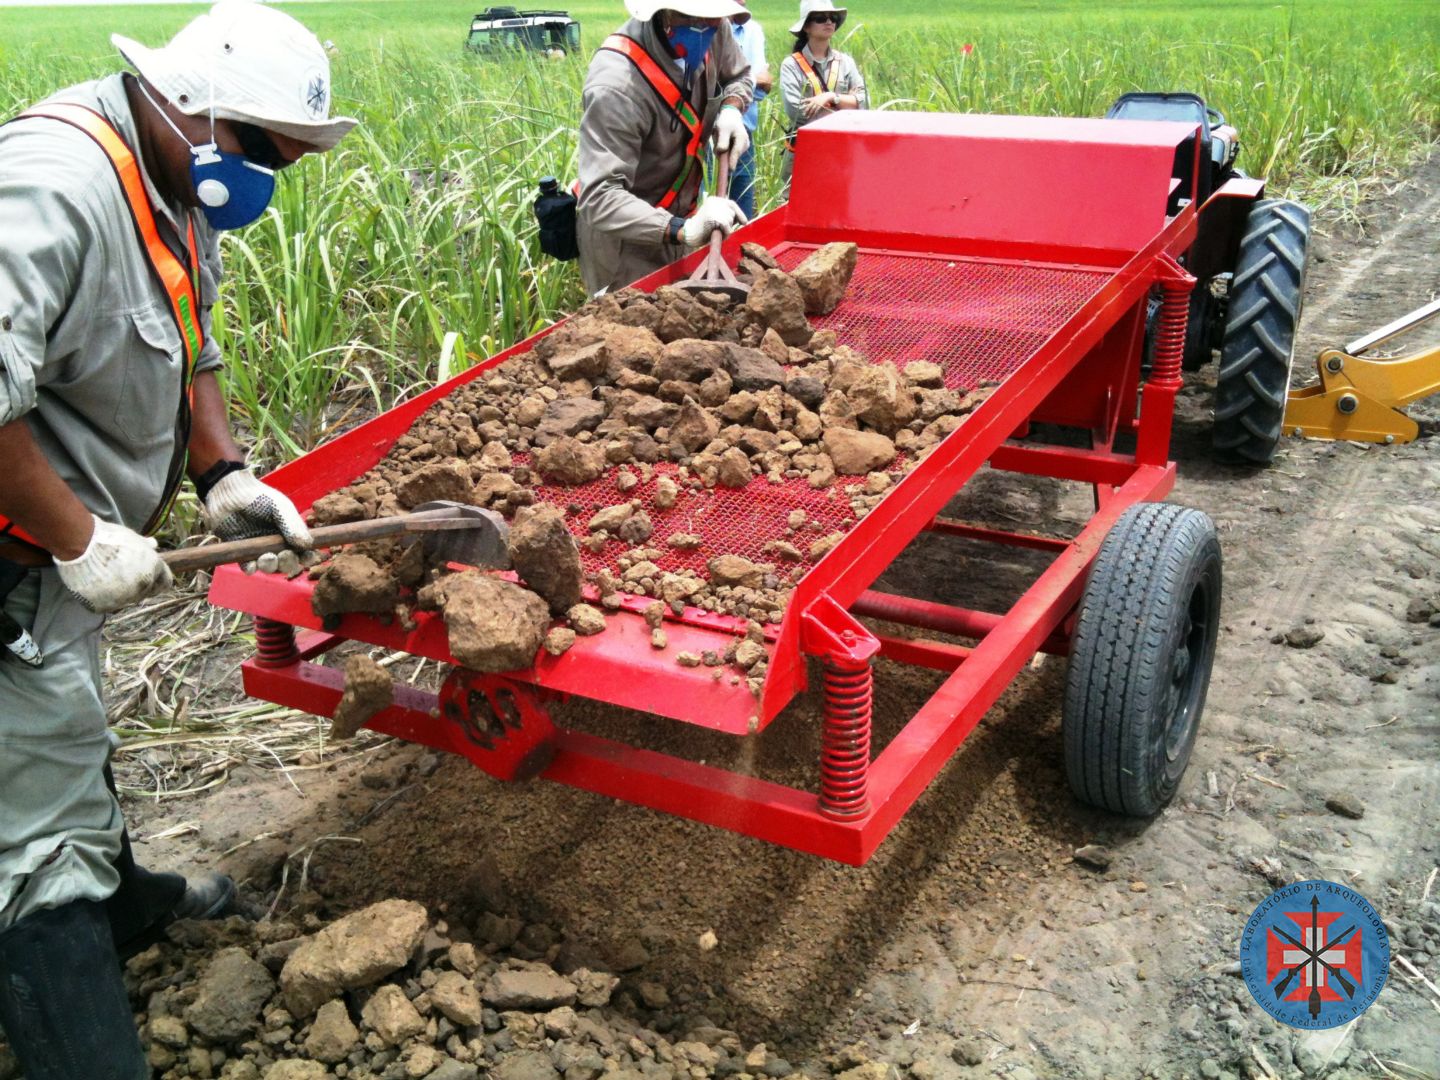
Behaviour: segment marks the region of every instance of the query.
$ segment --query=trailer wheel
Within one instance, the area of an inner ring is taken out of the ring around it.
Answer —
[[[1219,621],[1222,577],[1221,552],[1213,520],[1200,511],[1163,503],[1145,503],[1128,509],[1102,545],[1079,606],[1062,717],[1065,765],[1070,785],[1080,800],[1113,812],[1144,818],[1155,814],[1171,800],[1190,758],[1211,675]]]
[[[1213,442],[1216,458],[1227,463],[1265,465],[1273,459],[1280,438],[1294,352],[1296,329],[1302,310],[1310,229],[1310,209],[1289,200],[1265,199],[1256,202],[1248,217],[1236,271],[1229,290],[1228,307],[1216,388]]]

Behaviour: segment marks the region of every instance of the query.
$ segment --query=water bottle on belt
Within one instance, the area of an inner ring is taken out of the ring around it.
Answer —
[[[22,662],[36,668],[43,666],[44,658],[37,644],[28,632],[0,606],[0,644],[6,650]],[[0,605],[25,577],[27,569],[5,560],[0,560]]]

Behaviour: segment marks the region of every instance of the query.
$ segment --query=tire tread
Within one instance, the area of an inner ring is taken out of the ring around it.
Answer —
[[[1269,464],[1281,439],[1297,326],[1302,311],[1310,226],[1310,211],[1300,204],[1279,199],[1261,199],[1253,206],[1241,245],[1239,262],[1230,287],[1229,311],[1224,332],[1216,387],[1213,443],[1218,459],[1234,463]]]
[[[1164,658],[1177,596],[1197,551],[1217,542],[1213,522],[1202,512],[1170,504],[1140,504],[1125,512],[1100,549],[1080,605],[1063,710],[1064,757],[1072,790],[1085,802],[1126,815],[1151,816],[1173,795],[1158,789],[1146,766],[1147,732],[1139,732],[1126,719],[1146,714],[1163,686],[1158,666]]]

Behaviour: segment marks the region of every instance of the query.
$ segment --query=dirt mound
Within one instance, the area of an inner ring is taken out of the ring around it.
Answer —
[[[856,264],[854,245],[829,245],[789,275],[758,249],[746,256],[761,272],[747,303],[666,287],[651,295],[628,289],[593,302],[533,348],[481,376],[429,408],[372,471],[316,505],[316,515],[384,517],[434,497],[471,503],[515,517],[511,556],[522,582],[544,597],[556,618],[577,609],[583,568],[594,586],[608,572],[621,593],[664,601],[676,618],[687,608],[778,624],[796,581],[987,395],[989,388],[945,389],[934,372],[872,365],[828,331],[813,333],[805,312],[831,310],[839,302]],[[409,593],[448,570],[400,563],[393,548],[345,557],[318,573],[316,611],[327,616],[353,611],[408,617]],[[733,557],[751,567],[743,576],[716,577],[712,569]],[[785,524],[797,502],[806,507],[801,528]],[[539,649],[545,631],[521,635]],[[724,522],[738,515],[747,518],[744,528]],[[467,652],[479,642],[467,629]]]
[[[791,1064],[679,1002],[690,997],[648,978],[610,974],[598,961],[559,944],[553,932],[493,914],[471,930],[411,902],[386,899],[328,925],[300,908],[285,919],[255,923],[236,918],[214,923],[182,922],[170,927],[166,940],[127,961],[125,980],[154,1075],[162,1080],[217,1077],[226,1080],[405,1080],[476,1080],[480,1076],[596,1080],[602,1073],[632,1070],[631,1076],[703,1078],[741,1073],[781,1078],[796,1072]]]

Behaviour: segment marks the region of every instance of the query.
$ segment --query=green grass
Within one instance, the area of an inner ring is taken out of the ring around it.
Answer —
[[[584,60],[480,62],[460,50],[474,5],[425,0],[296,4],[290,10],[336,47],[337,108],[362,116],[365,125],[336,152],[289,170],[266,219],[226,240],[227,305],[216,334],[229,356],[228,387],[238,415],[269,463],[301,451],[364,411],[389,404],[441,377],[445,342],[460,346],[447,368],[490,354],[544,325],[582,299],[577,273],[539,254],[530,209],[535,178],[548,172],[571,178]],[[888,0],[852,6],[842,46],[856,54],[877,106],[908,109],[1098,115],[1118,93],[1131,89],[1194,89],[1227,114],[1242,132],[1242,167],[1271,179],[1272,188],[1343,214],[1375,183],[1403,168],[1440,133],[1440,24],[1428,0],[1362,0],[1349,4],[1160,3],[946,3]],[[53,89],[116,69],[111,30],[157,45],[202,7],[0,8],[0,112],[8,115]],[[619,0],[585,0],[567,6],[584,23],[586,53],[623,20]],[[752,6],[768,29],[773,64],[785,54],[794,4],[758,0]],[[761,121],[761,192],[772,201],[780,164],[779,123],[772,113]]]

